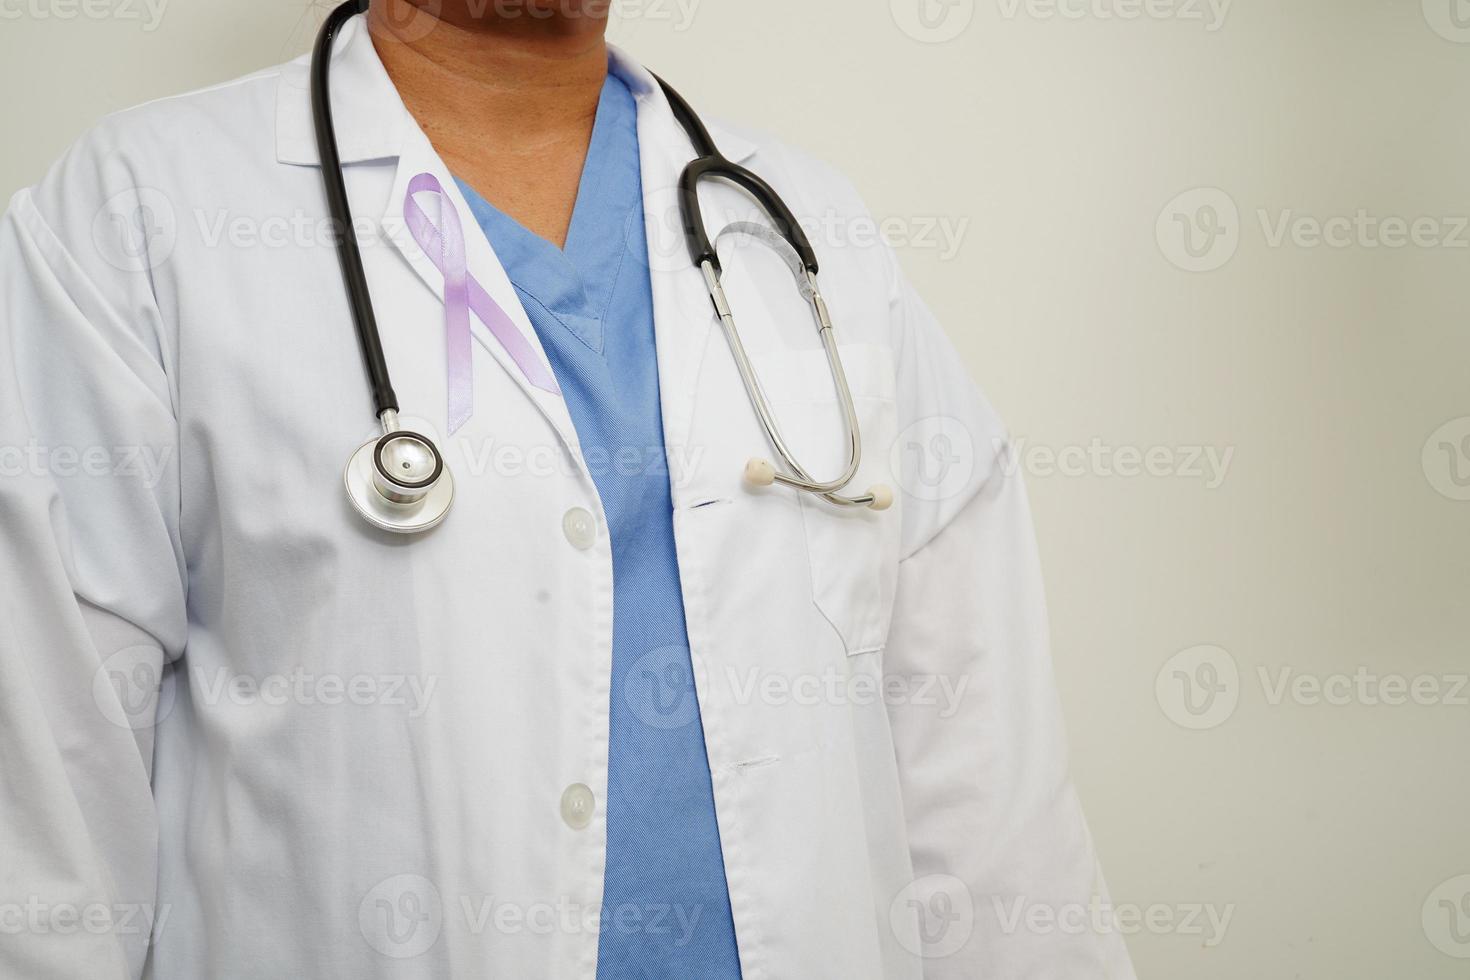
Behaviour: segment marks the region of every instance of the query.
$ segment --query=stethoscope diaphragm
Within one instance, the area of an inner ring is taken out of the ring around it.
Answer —
[[[360,446],[350,458],[344,472],[344,482],[350,500],[359,513],[371,524],[385,531],[408,534],[426,531],[440,523],[448,513],[454,494],[454,480],[435,444],[426,437],[408,430],[394,429]]]

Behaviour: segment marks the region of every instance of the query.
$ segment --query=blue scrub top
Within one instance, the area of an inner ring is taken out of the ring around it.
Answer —
[[[625,84],[610,73],[603,87],[564,252],[528,230],[459,181],[471,209],[506,270],[555,371],[603,507],[612,544],[614,607],[605,883],[597,975],[600,980],[667,978],[671,980],[728,980],[740,972],[702,726],[695,694],[673,532],[671,495],[661,419],[651,290],[643,216],[635,101]]]

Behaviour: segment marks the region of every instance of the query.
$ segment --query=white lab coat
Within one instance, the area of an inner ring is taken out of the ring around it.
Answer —
[[[676,928],[704,910],[622,910],[620,924],[600,922],[610,697],[612,630],[612,563],[590,465],[650,465],[644,446],[622,461],[582,461],[563,400],[531,386],[476,320],[473,419],[446,437],[442,277],[404,229],[404,187],[416,173],[434,173],[464,215],[470,268],[544,358],[514,291],[438,156],[399,100],[359,19],[339,40],[333,82],[339,139],[384,343],[406,420],[438,437],[459,484],[454,509],[436,532],[405,539],[372,530],[348,507],[342,465],[376,429],[324,213],[304,61],[107,118],[34,187],[15,196],[0,228],[0,609],[0,930],[0,976],[20,978],[593,978],[599,928]],[[862,206],[839,175],[780,144],[714,128],[719,145],[772,182],[812,231],[866,441],[857,487],[888,481],[902,492],[892,511],[843,510],[785,489],[742,486],[743,461],[768,452],[680,232],[672,186],[692,151],[648,72],[614,54],[636,95],[663,412],[682,588],[741,963],[746,979],[1131,978],[1119,937],[1014,921],[1016,910],[1082,908],[1103,894],[1092,845],[1067,774],[1027,505],[998,421],[884,246],[820,230],[864,221]],[[725,239],[726,282],[747,344],[794,448],[821,473],[838,465],[842,435],[811,317],[773,253]],[[702,206],[711,232],[755,212],[737,190],[706,184]],[[563,818],[560,801],[574,783],[598,801],[584,829]],[[599,529],[590,545],[563,522],[581,507]]]

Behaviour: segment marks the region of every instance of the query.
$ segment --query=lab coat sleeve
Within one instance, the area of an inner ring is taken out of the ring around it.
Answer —
[[[1083,813],[1069,779],[1065,740],[1049,651],[1042,580],[1024,486],[1006,434],[933,318],[890,258],[891,309],[899,352],[900,436],[913,467],[895,475],[905,490],[902,557],[883,669],[890,690],[915,692],[912,698],[891,697],[889,710],[915,878],[899,903],[916,910],[919,934],[905,945],[920,948],[926,980],[1046,978],[1050,980],[1130,980],[1134,976],[1124,943],[1107,918],[1108,899]]]
[[[0,224],[0,627],[0,976],[33,980],[109,980],[141,976],[154,923],[158,824],[149,783],[162,666],[183,652],[186,622],[184,568],[179,537],[177,434],[148,269],[115,268],[102,259],[88,232],[97,208],[86,188],[66,185],[64,172],[53,177],[50,198],[61,203],[58,222],[42,214],[31,191],[19,193]]]

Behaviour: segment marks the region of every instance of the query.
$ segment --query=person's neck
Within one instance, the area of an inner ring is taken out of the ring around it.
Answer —
[[[372,0],[367,17],[375,48],[403,102],[452,171],[525,226],[560,245],[564,241],[607,67],[604,21],[589,14],[538,14],[530,10],[533,0],[522,0],[515,17],[500,13],[492,2],[478,18],[454,0],[441,0],[437,14],[416,5],[415,0]]]

